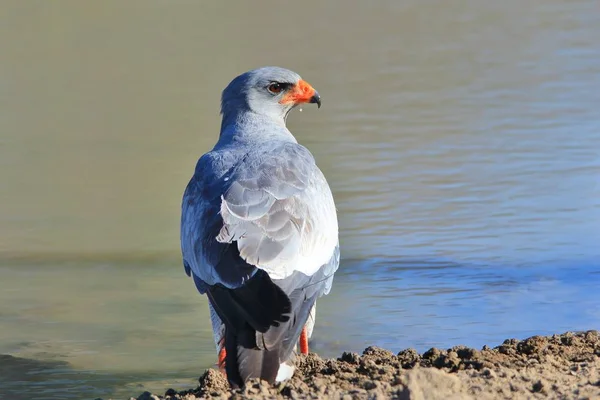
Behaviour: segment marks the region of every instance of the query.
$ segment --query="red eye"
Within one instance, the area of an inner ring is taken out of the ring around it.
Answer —
[[[274,82],[276,83],[272,83],[267,87],[268,91],[274,94],[276,94],[280,93],[283,89],[282,85],[278,83]]]

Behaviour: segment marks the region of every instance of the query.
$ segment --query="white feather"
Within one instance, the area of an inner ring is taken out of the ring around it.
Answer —
[[[290,379],[293,375],[295,371],[295,367],[286,363],[282,363],[279,368],[276,378],[276,382],[281,382]]]

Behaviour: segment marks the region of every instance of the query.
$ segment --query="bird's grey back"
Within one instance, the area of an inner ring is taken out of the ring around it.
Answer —
[[[184,194],[182,221],[182,249],[184,258],[199,278],[209,285],[223,283],[234,288],[249,278],[250,264],[238,271],[232,266],[223,266],[222,270],[215,270],[226,244],[216,242],[224,222],[227,227],[227,216],[222,209],[223,200],[237,212],[242,212],[243,220],[235,220],[228,226],[229,242],[240,240],[237,244],[241,252],[245,250],[243,240],[239,235],[251,236],[254,231],[260,238],[270,227],[259,225],[248,212],[256,210],[258,216],[265,214],[271,216],[271,224],[281,212],[283,217],[295,219],[296,229],[307,229],[306,233],[296,232],[297,237],[314,245],[319,239],[320,231],[317,226],[332,227],[337,234],[337,223],[331,193],[323,175],[316,165],[309,151],[301,145],[284,141],[269,141],[261,145],[231,146],[216,146],[214,150],[204,155],[198,162],[195,173]],[[301,250],[301,243],[289,242],[290,238],[283,238],[282,245],[273,244],[278,251],[296,252]],[[263,262],[267,262],[269,258],[264,256],[270,249],[266,244],[256,256],[262,255]],[[276,202],[281,203],[281,210],[271,208]],[[261,265],[257,261],[250,257],[251,265]],[[266,192],[254,191],[263,185]],[[255,199],[257,193],[261,196],[258,203]],[[305,201],[293,197],[296,193]],[[283,246],[285,242],[295,246]],[[247,199],[248,192],[254,195]],[[240,276],[229,276],[238,272]],[[327,263],[328,257],[321,262]],[[292,270],[283,275],[291,274]]]

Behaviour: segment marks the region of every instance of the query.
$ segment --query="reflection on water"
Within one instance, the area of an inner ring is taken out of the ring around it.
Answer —
[[[193,386],[201,371],[215,364],[216,356],[205,300],[182,275],[178,262],[166,260],[147,261],[142,264],[124,261],[108,263],[99,262],[46,264],[42,266],[16,264],[0,268],[1,276],[11,282],[10,288],[4,287],[0,294],[0,353],[11,353],[30,361],[10,360],[12,374],[21,374],[22,379],[0,374],[0,393],[19,391],[26,398],[25,394],[54,393],[55,398],[65,398],[67,392],[73,398],[116,395],[120,398],[148,389],[160,392],[169,387],[185,388]],[[484,344],[499,344],[506,338],[593,328],[600,324],[597,289],[600,284],[600,265],[524,268],[461,265],[443,262],[380,260],[374,261],[344,260],[332,294],[320,301],[313,350],[327,357],[338,357],[342,351],[361,351],[372,343],[395,351],[408,347],[423,351],[433,346],[445,348],[458,344],[480,347]],[[35,368],[34,372],[19,372],[26,368]],[[115,277],[109,284],[105,276]]]
[[[506,337],[598,327],[598,296],[600,245],[600,47],[600,14],[595,1],[390,1],[354,4],[305,0],[300,3],[229,5],[211,2],[37,2],[5,2],[0,17],[0,353],[38,362],[44,373],[34,386],[39,399],[46,397],[57,380],[73,393],[126,396],[146,388],[192,385],[201,370],[215,362],[205,301],[185,276],[179,260],[178,229],[180,198],[197,158],[215,142],[219,126],[218,99],[221,90],[235,74],[259,65],[276,64],[297,70],[323,94],[323,108],[292,114],[289,127],[313,152],[331,184],[339,209],[343,263],[332,295],[320,303],[315,349],[329,356],[375,343],[390,348],[494,344]],[[18,392],[19,380],[0,378],[0,394]]]
[[[86,372],[74,370],[64,361],[38,360],[14,357],[7,355],[0,355],[0,394],[11,400],[68,399],[94,398],[94,396],[103,394],[112,391],[120,379],[113,375],[94,372]]]
[[[498,344],[510,337],[522,338],[537,334],[550,334],[570,330],[584,330],[597,327],[600,323],[600,313],[597,306],[599,299],[595,289],[600,282],[600,264],[575,267],[571,265],[530,268],[515,268],[503,266],[474,266],[445,263],[381,260],[348,262],[337,283],[335,296],[327,302],[328,310],[336,321],[331,327],[327,325],[323,338],[339,337],[339,331],[357,333],[351,340],[342,338],[332,357],[349,347],[358,352],[371,343],[397,351],[408,346],[423,351],[431,347],[445,348],[460,344],[476,347]],[[344,302],[352,307],[340,315]],[[353,315],[361,315],[360,319],[352,318]]]

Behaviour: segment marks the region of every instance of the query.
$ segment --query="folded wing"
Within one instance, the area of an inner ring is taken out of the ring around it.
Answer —
[[[220,283],[229,288],[237,287],[252,276],[256,268],[266,271],[272,279],[283,279],[298,271],[310,276],[329,261],[337,244],[337,219],[332,195],[325,179],[308,150],[297,143],[283,143],[273,147],[249,152],[238,163],[223,171],[215,171],[215,161],[209,157],[200,161],[197,170],[184,195],[181,231],[184,259],[197,276],[208,285]],[[235,246],[243,262],[230,263],[236,255],[231,252],[230,246]]]

